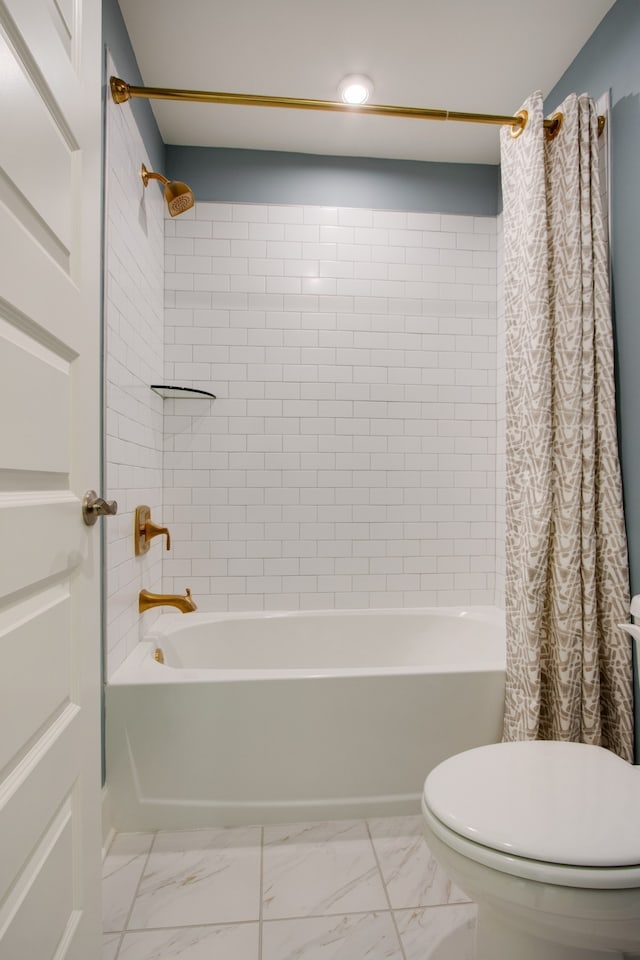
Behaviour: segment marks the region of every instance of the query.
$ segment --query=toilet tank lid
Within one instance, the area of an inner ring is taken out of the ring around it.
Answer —
[[[632,616],[640,616],[640,595],[634,595],[631,600],[630,608],[630,612]]]
[[[538,861],[579,866],[609,867],[640,865],[640,768],[631,766],[609,751],[597,746],[551,741],[530,741],[494,744],[474,749],[445,760],[428,775],[424,791],[425,803],[443,824],[461,836],[497,851]]]

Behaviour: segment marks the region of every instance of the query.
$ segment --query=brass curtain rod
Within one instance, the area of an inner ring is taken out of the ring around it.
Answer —
[[[521,111],[515,116],[469,113],[427,108],[373,104],[352,105],[336,101],[191,90],[168,88],[135,86],[113,76],[109,79],[113,101],[120,104],[134,98],[241,105],[327,111],[430,120],[468,122],[511,126],[513,135],[518,136],[525,129],[528,117],[526,111]],[[562,121],[562,114],[556,114],[552,118],[543,120],[549,138],[558,134]],[[604,127],[604,117],[599,117],[599,135]]]

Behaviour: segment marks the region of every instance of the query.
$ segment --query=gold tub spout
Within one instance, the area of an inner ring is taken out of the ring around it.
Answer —
[[[158,606],[170,606],[175,607],[183,613],[187,613],[195,611],[198,607],[192,598],[190,589],[186,588],[186,596],[174,595],[154,594],[144,589],[139,592],[139,612],[141,613],[151,608]]]

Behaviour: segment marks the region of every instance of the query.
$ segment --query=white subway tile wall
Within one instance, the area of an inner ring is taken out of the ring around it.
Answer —
[[[164,200],[155,182],[145,191],[139,174],[142,162],[150,165],[129,105],[116,106],[107,97],[105,256],[105,495],[118,501],[118,515],[104,524],[106,540],[106,673],[109,678],[140,639],[144,627],[136,605],[140,588],[161,589],[162,557],[158,542],[144,558],[134,557],[133,526],[134,507],[138,504],[150,504],[155,518],[161,519],[162,499],[162,444],[163,416],[162,399],[150,391],[149,384],[162,380],[163,348],[163,324]],[[145,629],[156,614],[153,610],[145,615]],[[113,63],[108,64],[109,73],[118,73]]]
[[[327,207],[197,203],[195,210],[165,224],[165,382],[213,391],[217,400],[164,400],[164,521],[171,524],[173,550],[163,561],[164,590],[180,592],[189,584],[201,609],[224,610],[339,608],[494,603],[496,587],[496,525],[498,297],[496,219]]]

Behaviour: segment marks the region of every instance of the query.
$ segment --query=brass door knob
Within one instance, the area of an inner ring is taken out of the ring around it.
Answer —
[[[108,501],[98,496],[95,490],[90,490],[85,493],[82,503],[82,512],[84,523],[90,526],[95,524],[99,516],[111,516],[117,514],[118,506],[116,500]]]

